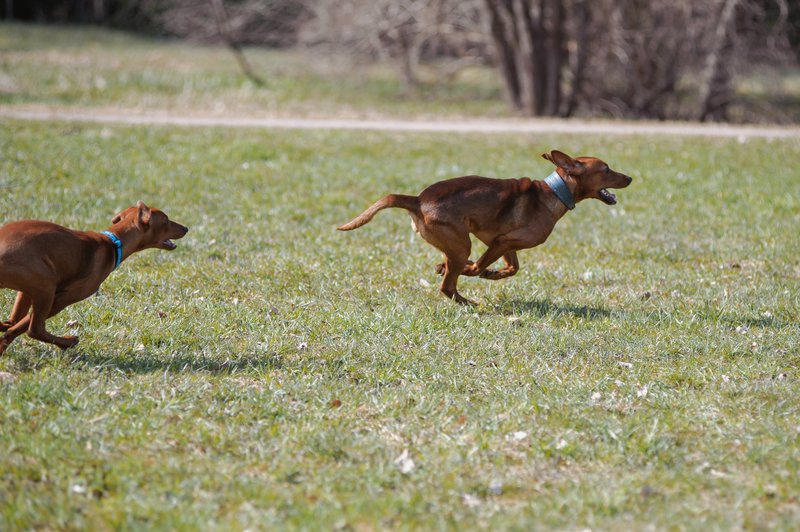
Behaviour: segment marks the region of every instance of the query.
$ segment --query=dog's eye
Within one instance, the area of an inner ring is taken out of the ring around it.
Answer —
[[[609,167],[605,167],[604,171],[605,173],[609,173],[610,172],[610,168]]]

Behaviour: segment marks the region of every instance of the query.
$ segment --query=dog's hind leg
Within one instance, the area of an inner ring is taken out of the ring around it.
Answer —
[[[30,315],[27,315],[11,327],[0,337],[0,356],[14,340],[28,329],[30,321]]]
[[[445,261],[442,270],[444,277],[440,286],[440,290],[443,294],[461,304],[468,305],[476,305],[476,303],[465,298],[457,292],[457,280],[467,266],[471,249],[471,242],[468,233],[458,228],[448,224],[434,224],[418,224],[419,233],[425,240],[438,249],[445,255]]]
[[[31,305],[31,299],[22,292],[21,291],[17,293],[15,302],[10,316],[7,321],[0,323],[0,332],[8,330],[27,315]]]

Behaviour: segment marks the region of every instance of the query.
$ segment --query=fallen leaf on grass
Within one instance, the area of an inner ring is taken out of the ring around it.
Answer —
[[[470,494],[464,494],[462,497],[463,502],[467,507],[474,508],[481,504],[480,498],[474,495]]]
[[[402,474],[409,475],[415,468],[415,463],[411,458],[407,449],[406,449],[394,460],[394,464]]]
[[[528,433],[524,431],[516,431],[506,435],[506,440],[509,441],[521,441],[528,437]]]
[[[337,399],[332,399],[329,404],[331,408],[337,408],[341,406],[342,404],[341,400]]]

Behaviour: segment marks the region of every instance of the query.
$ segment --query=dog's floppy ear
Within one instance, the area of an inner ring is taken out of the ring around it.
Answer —
[[[143,227],[147,227],[149,225],[151,218],[151,209],[147,206],[146,206],[141,200],[137,202],[137,207],[138,211],[137,216],[137,224]]]
[[[558,167],[561,168],[571,175],[581,175],[585,170],[585,166],[581,163],[564,153],[557,150],[552,150],[550,154],[542,154],[542,157],[551,162]]]

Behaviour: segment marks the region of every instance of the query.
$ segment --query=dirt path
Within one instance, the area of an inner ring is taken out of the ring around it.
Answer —
[[[194,127],[229,127],[279,129],[377,130],[384,131],[480,133],[557,133],[613,135],[663,135],[750,138],[800,138],[800,127],[758,126],[743,126],[671,122],[591,121],[530,119],[454,119],[430,120],[372,119],[264,117],[254,117],[190,114],[172,114],[161,112],[146,114],[136,111],[46,107],[0,106],[0,118],[36,121],[61,121],[115,124],[152,125],[170,125]]]

